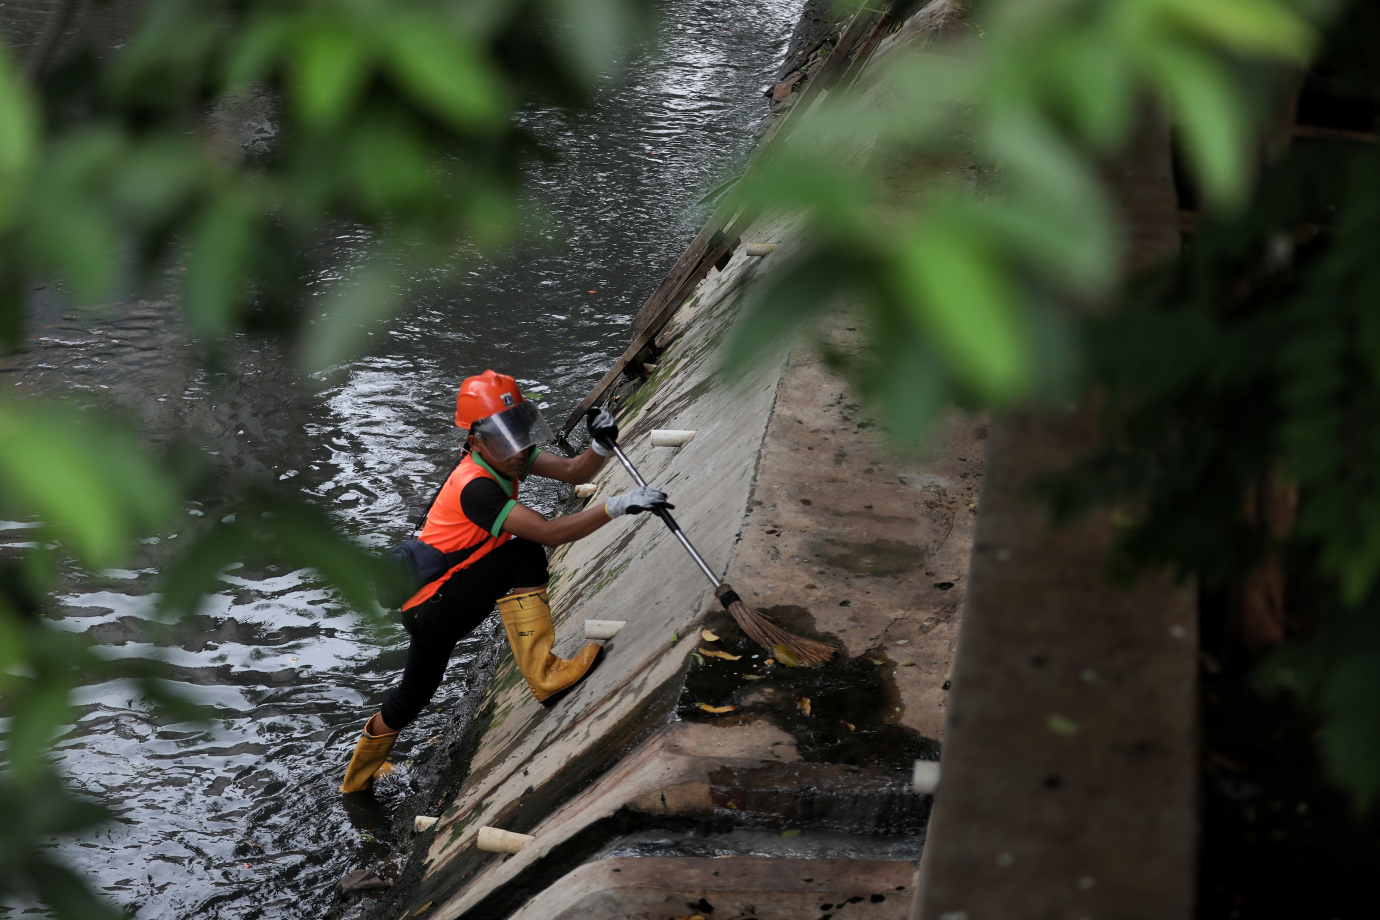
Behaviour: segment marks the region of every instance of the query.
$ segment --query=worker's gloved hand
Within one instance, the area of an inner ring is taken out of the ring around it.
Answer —
[[[586,415],[586,421],[591,440],[591,447],[598,456],[606,457],[612,454],[612,445],[617,439],[620,430],[613,415],[605,406],[597,409],[591,408]]]
[[[667,503],[667,494],[652,486],[641,486],[627,492],[606,500],[606,511],[610,518],[615,518],[626,513],[636,514],[658,508],[674,509],[674,505]]]

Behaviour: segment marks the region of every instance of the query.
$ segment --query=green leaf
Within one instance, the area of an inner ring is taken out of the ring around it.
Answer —
[[[25,240],[36,261],[74,287],[82,298],[92,302],[108,295],[114,284],[119,237],[105,198],[113,172],[125,163],[127,148],[123,135],[107,126],[76,130],[47,150],[37,170],[34,198],[45,206],[34,209]]]
[[[256,216],[248,195],[225,191],[220,194],[204,209],[194,233],[192,250],[187,268],[184,291],[185,309],[192,329],[205,341],[217,341],[228,333],[249,280],[249,262],[254,243]]]
[[[0,689],[10,678],[10,672],[18,668],[29,654],[27,638],[19,620],[9,608],[8,598],[1,598],[0,603]]]
[[[1268,0],[1158,0],[1161,15],[1176,27],[1210,42],[1242,54],[1272,57],[1301,64],[1306,62],[1316,43],[1316,38],[1310,26],[1285,5]]]
[[[1080,727],[1078,723],[1070,719],[1059,714],[1050,714],[1047,719],[1047,727],[1054,733],[1068,737],[1076,735],[1080,732]]]
[[[163,0],[141,5],[138,26],[127,34],[127,40],[106,69],[103,90],[146,112],[169,109],[191,101],[202,85],[208,58],[213,54],[217,40],[224,33],[225,25],[212,5],[186,0]]]
[[[505,124],[509,109],[508,92],[492,66],[465,36],[458,34],[443,22],[420,16],[407,16],[396,19],[387,32],[389,69],[402,88],[421,104],[429,108],[442,120],[459,130],[492,133]]]
[[[1244,100],[1221,66],[1205,54],[1161,45],[1147,53],[1147,60],[1153,69],[1161,93],[1169,104],[1175,122],[1179,125],[1192,169],[1206,196],[1219,206],[1232,207],[1242,200],[1249,180],[1248,155],[1249,128]]]
[[[163,570],[159,608],[161,614],[174,616],[193,613],[205,593],[219,589],[217,575],[234,562],[263,562],[281,566],[292,565],[312,568],[340,591],[346,603],[354,609],[372,615],[378,610],[373,591],[376,581],[391,577],[392,571],[376,555],[341,537],[322,510],[296,499],[262,489],[249,492],[247,505],[232,523],[217,522],[191,542],[187,551]]]
[[[1119,266],[1116,223],[1088,159],[1077,152],[1037,112],[1018,106],[997,111],[984,137],[987,154],[1002,167],[1005,188],[1002,201],[978,210],[973,218],[994,230],[1022,257],[1023,267],[1087,295],[1104,291],[1115,280]]]
[[[57,728],[67,722],[70,714],[69,699],[69,686],[63,675],[49,672],[40,675],[42,679],[29,682],[13,704],[11,721],[6,746],[7,761],[14,781],[20,784],[27,784],[42,770],[43,756]]]
[[[393,315],[400,301],[400,282],[392,268],[380,259],[338,282],[329,296],[326,310],[305,333],[302,354],[303,367],[309,373],[319,373],[334,368],[355,357],[369,345],[371,332],[382,328],[382,323]]]
[[[110,816],[106,809],[94,803],[73,797],[50,770],[20,788],[9,782],[0,785],[0,806],[10,818],[8,829],[13,833],[16,829],[16,825],[37,836],[50,838],[55,835],[64,835],[87,829],[108,820]]]
[[[275,12],[262,12],[247,22],[243,30],[236,35],[228,56],[226,68],[226,81],[232,87],[241,87],[266,80],[274,68],[275,62],[292,33],[293,21]]]
[[[357,611],[373,614],[378,610],[374,592],[375,581],[391,576],[392,572],[377,555],[347,540],[338,533],[322,509],[300,502],[279,499],[275,504],[272,531],[282,557],[314,569],[341,593],[345,602]]]
[[[799,259],[776,276],[765,280],[750,294],[742,316],[734,326],[723,359],[724,367],[731,373],[744,373],[760,358],[787,343],[798,327],[825,307],[854,276],[854,270],[840,254],[831,251],[811,254]]]
[[[857,170],[840,170],[836,159],[826,149],[787,144],[767,164],[758,169],[749,169],[720,210],[742,207],[750,214],[769,209],[797,209],[808,214],[812,221],[812,235],[817,243],[829,242],[855,246],[869,241],[875,232],[875,213],[871,207],[879,192],[868,173]]]
[[[559,49],[585,83],[591,83],[601,74],[610,69],[617,55],[649,21],[643,6],[624,0],[547,0],[556,20],[555,31]]]
[[[1298,692],[1309,706],[1325,718],[1319,733],[1321,751],[1331,777],[1351,793],[1358,813],[1366,814],[1380,798],[1380,665],[1380,609],[1372,595],[1356,610],[1331,612],[1315,636],[1306,643],[1285,645],[1262,665],[1257,681],[1267,690],[1288,689]]]
[[[154,136],[132,149],[116,176],[111,189],[111,198],[126,218],[140,228],[156,225],[169,219],[177,209],[183,206],[196,186],[204,167],[200,151],[187,137]]]
[[[65,867],[45,859],[40,858],[30,865],[29,869],[37,893],[47,904],[51,905],[59,920],[120,920],[124,915],[96,895],[88,886],[86,881]]]
[[[0,398],[0,492],[16,510],[35,515],[59,529],[72,551],[92,566],[108,566],[122,559],[132,535],[165,519],[173,504],[168,482],[161,478],[140,445],[127,433],[79,415],[74,409],[31,401],[19,402]]]
[[[295,37],[293,48],[294,91],[292,101],[304,124],[318,130],[333,128],[340,125],[357,99],[371,68],[371,50],[357,31],[344,27],[339,21],[310,21]]]
[[[351,177],[354,190],[366,212],[384,217],[395,211],[433,205],[438,197],[431,153],[407,122],[401,118],[374,117],[366,121],[354,135],[350,151]]]
[[[1095,148],[1107,150],[1122,140],[1130,127],[1136,101],[1133,91],[1132,74],[1123,50],[1097,33],[1077,34],[1049,49],[1047,55],[1051,72],[1051,92],[1058,105],[1067,111],[1078,131]]]
[[[15,210],[24,191],[24,185],[35,157],[38,138],[38,124],[33,102],[4,48],[0,46],[0,228],[7,226],[15,217]]]
[[[888,311],[874,318],[876,327],[871,338],[873,361],[861,375],[862,394],[875,406],[878,419],[891,437],[901,445],[918,446],[935,418],[953,396],[944,363],[908,316]]]
[[[1020,320],[1021,309],[1004,268],[991,252],[985,239],[955,221],[933,218],[903,241],[891,265],[896,281],[919,331],[929,337],[955,374],[984,399],[1003,403],[1019,396],[1031,380],[1034,357]]]

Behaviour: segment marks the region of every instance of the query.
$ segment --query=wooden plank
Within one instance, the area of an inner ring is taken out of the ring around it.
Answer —
[[[632,321],[631,332],[634,337],[641,333],[661,309],[667,299],[682,286],[684,279],[696,269],[708,251],[717,245],[719,230],[731,215],[719,214],[727,206],[722,206],[711,217],[637,313]]]
[[[721,243],[712,250],[702,256],[691,274],[683,279],[672,295],[667,297],[657,315],[633,339],[629,346],[567,419],[560,433],[560,438],[565,439],[589,409],[600,402],[643,348],[653,340],[679,308],[681,304],[723,255],[730,252],[737,241],[736,235],[730,243]]]

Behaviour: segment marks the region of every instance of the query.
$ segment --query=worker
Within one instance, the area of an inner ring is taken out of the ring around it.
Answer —
[[[402,622],[411,639],[401,683],[367,722],[348,766],[341,792],[367,791],[377,777],[392,771],[387,759],[399,731],[412,722],[436,693],[456,643],[483,622],[497,604],[514,658],[534,697],[545,704],[586,675],[601,649],[597,643],[588,643],[569,661],[553,655],[554,632],[546,590],[548,575],[545,549],[583,538],[621,515],[669,506],[664,492],[650,486],[639,487],[574,514],[549,519],[517,500],[520,481],[531,474],[578,485],[591,479],[603,464],[619,431],[611,413],[604,408],[587,416],[592,446],[576,458],[564,458],[534,446],[555,438],[537,407],[523,396],[513,377],[490,371],[463,381],[457,396],[456,425],[467,432],[461,460],[447,478],[427,516],[419,539],[445,553],[467,550],[462,560],[402,603]]]

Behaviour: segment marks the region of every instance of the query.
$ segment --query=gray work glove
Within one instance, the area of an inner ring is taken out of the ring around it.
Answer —
[[[597,409],[591,408],[586,415],[586,421],[591,440],[591,447],[597,455],[604,457],[610,456],[613,452],[612,445],[617,440],[619,429],[614,416],[605,406]]]
[[[613,497],[606,501],[605,509],[610,518],[615,518],[626,513],[636,514],[659,507],[670,509],[675,507],[668,503],[666,493],[652,486],[640,486],[630,491]]]

